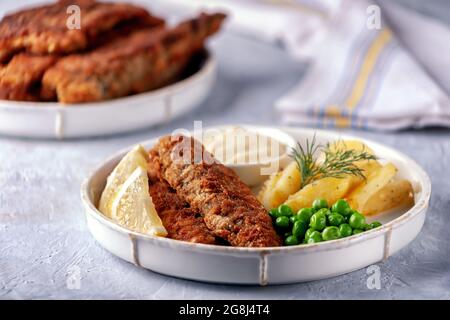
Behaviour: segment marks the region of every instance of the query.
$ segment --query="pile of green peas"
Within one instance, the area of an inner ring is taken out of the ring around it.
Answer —
[[[296,213],[288,206],[284,204],[269,211],[276,229],[279,234],[283,236],[285,246],[315,243],[343,238],[363,232],[381,226],[381,222],[375,221],[369,224],[361,213],[352,209],[346,200],[342,199],[338,200],[330,207],[325,199],[316,199],[313,203],[311,208],[302,208]]]

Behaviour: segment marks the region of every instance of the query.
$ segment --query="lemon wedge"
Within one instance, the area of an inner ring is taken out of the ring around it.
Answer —
[[[106,185],[101,196],[98,209],[107,217],[111,218],[111,211],[112,203],[116,197],[118,191],[125,182],[135,170],[139,167],[146,170],[148,157],[147,153],[141,145],[137,145],[130,151],[126,154],[108,177]]]
[[[167,236],[167,232],[163,225],[161,220],[158,215],[151,198],[149,194],[149,189],[147,171],[141,167],[137,167],[134,171],[120,188],[112,203],[111,210],[111,217],[120,224],[134,231],[151,235],[160,236]]]

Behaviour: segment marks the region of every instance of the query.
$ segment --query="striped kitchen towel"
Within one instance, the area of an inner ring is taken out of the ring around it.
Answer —
[[[340,10],[329,18],[328,27],[329,32],[316,52],[311,68],[299,84],[285,95],[276,101],[276,108],[285,122],[318,127],[363,128],[378,130],[395,130],[407,128],[418,128],[428,126],[450,126],[450,100],[445,88],[449,83],[439,84],[427,70],[400,41],[392,30],[382,12],[380,24],[375,23],[377,8],[363,1],[342,1]],[[415,34],[417,39],[409,39],[413,46],[416,40],[416,45],[423,46],[422,38],[426,38],[421,29],[417,29],[417,14],[410,14],[403,23],[410,23],[410,30],[406,30]],[[450,53],[450,33],[446,28],[439,40],[446,43]],[[432,46],[427,48],[430,59],[437,48]],[[399,8],[390,6],[390,14]],[[396,14],[390,19],[395,22]],[[448,79],[440,77],[444,82]]]
[[[229,31],[279,44],[296,59],[310,62],[310,69],[295,87],[275,101],[275,107],[284,123],[321,127],[358,128],[377,130],[394,130],[432,126],[450,126],[450,54],[450,29],[437,21],[395,4],[389,0],[191,0],[163,0],[164,5],[177,4],[184,15],[199,10],[226,10],[229,15],[227,27]]]

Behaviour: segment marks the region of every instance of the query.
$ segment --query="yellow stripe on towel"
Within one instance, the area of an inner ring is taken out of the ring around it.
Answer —
[[[327,107],[325,111],[325,116],[328,117],[340,117],[341,115],[341,111],[338,105],[331,105]]]
[[[374,69],[378,58],[380,54],[392,38],[392,33],[390,29],[385,28],[383,31],[382,30],[370,47],[366,55],[360,71],[354,85],[350,95],[346,101],[345,105],[348,109],[353,110],[358,104],[364,95],[365,90],[370,76]]]
[[[351,124],[351,118],[347,117],[338,117],[335,122],[335,126],[338,128],[349,128]]]
[[[326,110],[325,114],[322,119],[323,127],[327,127],[327,123],[331,123],[333,119],[334,121],[334,126],[337,128],[346,128],[350,127],[352,123],[352,119],[351,115],[345,116],[341,115],[340,109],[336,106],[329,106]]]
[[[341,112],[341,108],[337,105],[330,105],[325,109],[325,113],[323,117],[323,126],[325,126],[327,121],[329,121],[333,118],[335,125],[335,127],[340,128],[347,128],[351,126],[352,120],[351,115],[351,111],[348,116],[343,116]]]

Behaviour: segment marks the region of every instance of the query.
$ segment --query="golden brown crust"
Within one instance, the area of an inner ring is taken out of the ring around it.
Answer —
[[[149,181],[149,191],[156,209],[168,233],[168,237],[174,239],[184,241],[207,244],[216,244],[216,240],[212,233],[207,228],[200,214],[191,209],[187,203],[179,197],[173,189],[161,177],[158,155],[153,149],[149,154],[149,167],[148,171]]]
[[[27,9],[5,16],[0,23],[0,62],[4,62],[15,52],[22,50],[36,54],[66,54],[86,49],[98,39],[104,32],[109,30],[121,22],[128,20],[141,19],[152,20],[156,26],[162,24],[163,20],[152,16],[144,9],[131,4],[99,2],[91,0],[66,0],[48,5]],[[81,16],[80,23],[80,29],[68,29],[67,24],[68,15],[67,8],[71,5],[76,5],[80,7]]]
[[[56,56],[49,55],[41,56],[22,53],[14,56],[12,60],[5,66],[0,67],[0,99],[31,101],[35,101],[39,100],[39,87],[42,76],[47,69],[56,62],[57,58]]]
[[[100,101],[143,92],[164,86],[180,79],[194,55],[202,49],[205,39],[218,30],[225,15],[219,14],[210,15],[202,14],[197,18],[182,23],[173,29],[166,29],[163,20],[150,14],[144,9],[127,3],[99,2],[92,0],[62,0],[53,4],[27,9],[5,16],[0,23],[0,70],[4,75],[0,75],[0,81],[6,84],[0,86],[0,99],[44,101],[58,101],[67,104]],[[48,70],[31,70],[29,75],[23,69],[16,76],[11,73],[16,68],[14,56],[23,53],[29,54],[28,64],[40,64],[44,58],[30,58],[35,56],[58,56],[59,61],[47,65]],[[81,29],[70,30],[66,25],[68,16],[67,9],[71,5],[80,6],[81,16]],[[32,83],[27,82],[27,78],[33,78]],[[17,78],[11,82],[11,77]]]
[[[97,2],[93,0],[62,0],[56,3],[23,10],[4,17],[0,23],[0,63],[5,64],[0,66],[0,99],[31,101],[56,101],[56,95],[51,92],[41,91],[41,82],[44,72],[54,64],[61,54],[102,46],[138,29],[164,25],[164,20],[150,15],[145,9],[128,4]],[[66,25],[68,15],[67,11],[68,5],[79,5],[82,17],[80,30],[69,30]]]
[[[281,246],[281,240],[274,230],[270,216],[252,193],[248,186],[243,183],[232,170],[219,163],[211,161],[215,159],[203,149],[200,143],[193,143],[194,140],[183,136],[173,137],[168,136],[161,139],[155,148],[159,154],[162,174],[171,187],[175,189],[178,195],[188,202],[193,209],[198,211],[202,214],[207,227],[217,236],[226,240],[233,246],[260,247]]]
[[[120,37],[102,47],[86,54],[72,55],[62,59],[45,73],[43,80],[43,92],[46,97],[57,96],[58,100],[64,103],[78,103],[105,100],[142,92],[158,88],[178,80],[193,55],[202,48],[206,37],[217,31],[224,17],[222,14],[207,15],[203,14],[198,18],[185,22],[173,29],[157,28],[147,29],[135,32],[125,37]]]

